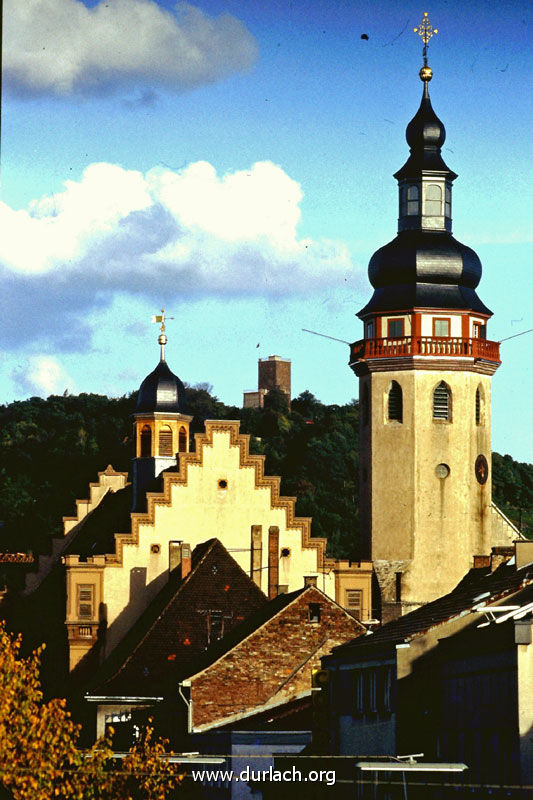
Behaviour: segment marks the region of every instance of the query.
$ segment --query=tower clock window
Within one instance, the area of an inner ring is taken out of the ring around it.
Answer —
[[[451,391],[449,386],[442,380],[435,389],[433,393],[433,419],[438,420],[451,421]]]
[[[389,421],[397,421],[401,423],[403,420],[403,396],[401,387],[397,381],[392,381],[392,383],[388,395],[388,417]]]
[[[152,434],[151,429],[149,425],[144,425],[141,430],[140,441],[140,457],[151,457],[152,453]]]

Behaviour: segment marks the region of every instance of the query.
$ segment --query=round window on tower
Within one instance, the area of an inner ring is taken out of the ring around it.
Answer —
[[[450,469],[448,465],[444,463],[441,463],[436,466],[435,470],[436,474],[439,479],[444,479],[448,477],[450,473]]]

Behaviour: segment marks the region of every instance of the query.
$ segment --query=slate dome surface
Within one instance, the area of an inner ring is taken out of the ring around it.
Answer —
[[[161,360],[157,366],[143,381],[139,389],[136,408],[134,413],[164,412],[181,413],[185,412],[185,387],[181,381],[170,369],[165,361]]]

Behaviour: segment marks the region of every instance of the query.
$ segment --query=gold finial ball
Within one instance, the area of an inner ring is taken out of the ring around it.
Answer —
[[[423,66],[420,70],[419,74],[420,78],[423,82],[429,82],[432,78],[433,74],[432,69],[428,66]]]
[[[165,345],[167,342],[167,336],[164,334],[160,334],[158,338],[158,343],[161,345]]]

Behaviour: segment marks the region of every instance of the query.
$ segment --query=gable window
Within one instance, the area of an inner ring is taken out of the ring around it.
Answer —
[[[449,421],[451,420],[451,391],[448,385],[442,380],[435,389],[433,393],[433,419]]]
[[[433,333],[434,337],[450,337],[450,324],[451,320],[448,318],[433,318]]]
[[[222,611],[218,610],[212,610],[208,612],[207,619],[207,624],[208,628],[207,632],[208,638],[208,644],[219,640],[224,636],[224,619]]]
[[[419,200],[419,191],[418,186],[414,185],[410,185],[407,189],[407,215],[416,215],[420,213],[419,209],[420,205]]]
[[[178,446],[179,452],[187,452],[187,433],[185,427],[181,426],[179,431],[179,435]]]
[[[392,381],[388,396],[388,417],[389,421],[394,421],[403,422],[403,396],[401,387],[397,381]]]
[[[425,187],[425,201],[424,214],[430,216],[438,216],[442,215],[442,188],[437,184],[430,184]]]
[[[141,430],[140,441],[140,457],[151,457],[152,453],[152,434],[151,429],[149,425],[144,425]]]
[[[161,427],[159,434],[159,456],[173,456],[172,441],[172,432],[170,426],[166,425]]]
[[[321,605],[318,603],[310,603],[308,607],[308,621],[312,623],[319,623],[321,618]]]
[[[395,319],[389,319],[387,325],[387,332],[388,338],[396,338],[403,337],[404,333],[404,320],[400,318]]]
[[[77,588],[77,605],[78,619],[85,620],[92,620],[94,617],[94,592],[95,588],[93,584],[80,584]]]

